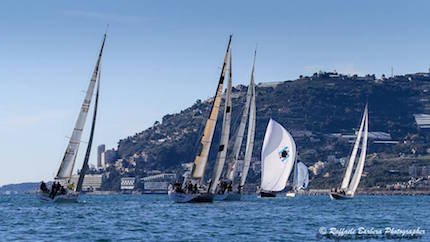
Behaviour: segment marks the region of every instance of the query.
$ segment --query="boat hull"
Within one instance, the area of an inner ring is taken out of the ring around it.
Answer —
[[[296,193],[294,192],[287,192],[286,195],[286,197],[294,198],[296,195]]]
[[[331,192],[330,195],[331,200],[348,200],[353,198],[353,196],[343,194],[334,192]]]
[[[73,192],[69,192],[66,194],[61,195],[57,195],[53,198],[50,197],[48,193],[40,192],[40,190],[37,194],[37,196],[39,200],[44,202],[61,203],[78,203],[79,193]]]
[[[276,192],[272,192],[262,191],[260,193],[260,197],[262,198],[266,197],[264,198],[275,197],[276,197]]]
[[[241,199],[241,194],[237,192],[226,192],[228,193],[221,194],[217,194],[214,196],[214,200],[217,201],[240,201]]]
[[[173,191],[169,191],[168,194],[169,199],[175,202],[176,203],[209,203],[213,202],[214,198],[214,196],[208,193],[198,193],[190,194]]]

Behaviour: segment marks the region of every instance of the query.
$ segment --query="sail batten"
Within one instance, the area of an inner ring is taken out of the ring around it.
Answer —
[[[61,179],[70,180],[72,174],[76,159],[87,116],[94,91],[96,83],[98,72],[99,74],[99,67],[105,43],[106,37],[105,33],[103,40],[96,64],[91,77],[89,85],[86,92],[84,100],[81,106],[80,112],[77,119],[70,139],[64,155],[59,169],[56,176],[56,179]]]
[[[227,151],[228,144],[229,140],[232,105],[231,93],[232,85],[232,54],[230,49],[230,52],[228,80],[225,98],[224,112],[220,143],[218,151],[215,165],[213,173],[211,187],[209,188],[211,193],[215,193],[218,185],[225,162]]]
[[[204,175],[206,165],[215,127],[219,111],[224,80],[225,77],[226,67],[232,36],[230,36],[225,55],[224,61],[219,80],[217,88],[212,107],[210,113],[209,117],[206,122],[198,153],[195,158],[191,173],[191,179],[200,179],[200,183]]]

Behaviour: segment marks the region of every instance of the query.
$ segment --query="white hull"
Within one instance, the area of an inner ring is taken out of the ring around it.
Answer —
[[[61,195],[57,195],[53,198],[50,197],[49,194],[45,193],[39,191],[37,194],[38,199],[45,202],[60,203],[78,203],[79,193],[73,192],[68,192],[67,194]]]
[[[294,192],[287,192],[286,195],[286,197],[294,198],[296,195],[296,193]]]
[[[174,191],[170,191],[169,189],[168,194],[168,196],[170,200],[174,201],[176,203],[195,203],[212,202],[214,198],[213,195],[211,195],[207,193],[196,193],[192,194],[182,193]]]

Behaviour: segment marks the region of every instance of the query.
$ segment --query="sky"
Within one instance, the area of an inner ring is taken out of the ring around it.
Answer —
[[[95,164],[97,144],[105,144],[109,148],[116,147],[118,141],[145,129],[168,113],[176,113],[193,104],[196,100],[209,98],[215,91],[229,34],[233,34],[232,44],[234,85],[248,83],[254,47],[258,46],[255,77],[257,82],[293,80],[300,75],[310,75],[317,71],[336,71],[347,74],[389,74],[392,66],[395,74],[413,73],[427,71],[430,66],[430,28],[429,1],[364,0],[356,1],[332,0],[268,1],[154,1],[115,1],[111,0],[75,1],[39,1],[7,0],[0,3],[0,185],[23,182],[49,180],[55,176],[79,111],[97,56],[107,23],[109,28],[102,64],[101,92],[91,162]],[[80,168],[87,143],[82,143],[75,168]],[[88,140],[89,120],[82,140]]]

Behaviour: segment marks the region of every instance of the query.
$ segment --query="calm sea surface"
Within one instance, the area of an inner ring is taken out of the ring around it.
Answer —
[[[177,240],[188,241],[327,241],[327,237],[316,237],[320,230],[334,228],[357,229],[361,227],[368,229],[384,229],[389,226],[398,229],[414,229],[418,227],[427,231],[423,237],[410,241],[430,241],[430,196],[359,196],[352,200],[344,201],[330,201],[328,196],[286,198],[264,199],[246,195],[241,202],[215,202],[211,204],[175,204],[168,200],[167,195],[138,195],[82,196],[79,204],[51,204],[40,202],[32,195],[0,196],[0,241],[16,240],[33,241],[37,240],[44,241],[70,240],[77,241],[115,241],[119,240],[132,241],[150,240],[155,241]],[[364,240],[371,241],[376,239]]]

